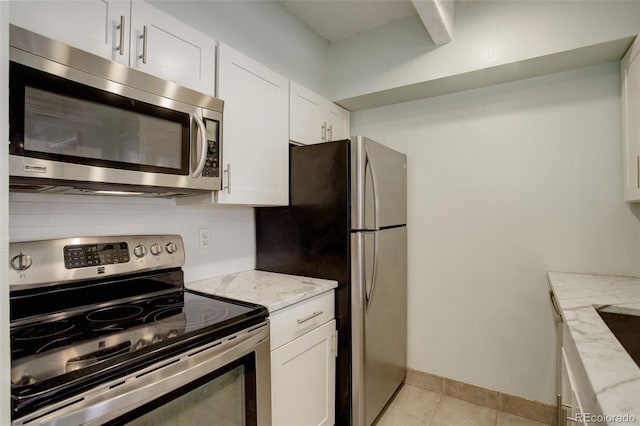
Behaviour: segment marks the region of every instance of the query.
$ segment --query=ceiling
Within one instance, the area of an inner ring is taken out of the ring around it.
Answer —
[[[309,25],[320,36],[331,42],[343,40],[361,32],[383,26],[394,20],[417,14],[413,4],[410,0],[281,0],[285,5],[301,20]]]

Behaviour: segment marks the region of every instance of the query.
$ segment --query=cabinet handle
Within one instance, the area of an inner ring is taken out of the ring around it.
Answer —
[[[562,414],[563,412],[562,426],[567,426],[567,421],[577,424],[581,424],[579,420],[578,419],[574,417],[570,417],[569,411],[573,408],[572,406],[568,404],[562,403]]]
[[[329,134],[327,141],[333,141],[332,125],[330,125],[328,129],[328,136]]]
[[[327,140],[327,130],[326,123],[323,123],[322,127],[321,125],[322,133],[321,140],[322,142],[326,142]]]
[[[226,190],[227,194],[231,194],[231,166],[228,162],[227,167],[227,168],[223,170],[223,174],[227,174],[226,185],[227,186],[223,186],[223,190]]]
[[[552,290],[549,290],[550,301],[556,322],[561,323],[562,321],[561,311],[557,303],[557,301],[554,294]]]
[[[143,32],[141,36],[140,37],[142,40],[142,54],[138,57],[142,60],[143,64],[147,64],[147,47],[148,33],[147,26],[143,26]]]
[[[565,413],[562,401],[562,395],[560,394],[556,394],[556,422],[557,426],[563,426],[564,424]]]
[[[316,311],[318,312],[314,312],[308,316],[304,318],[300,319],[297,320],[298,324],[302,324],[324,313],[322,312],[324,311]]]
[[[119,30],[119,46],[117,47],[118,53],[119,51],[120,56],[124,56],[125,31],[125,16],[121,14],[120,18],[120,22],[116,29]]]
[[[636,166],[637,176],[637,188],[640,188],[640,156],[637,156],[637,162]]]

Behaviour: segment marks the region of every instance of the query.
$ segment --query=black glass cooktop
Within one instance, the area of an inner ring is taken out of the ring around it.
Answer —
[[[12,399],[16,410],[26,401],[30,404],[38,399],[33,396],[50,393],[65,394],[72,389],[112,378],[118,370],[126,371],[145,363],[151,363],[204,343],[225,337],[262,322],[268,315],[266,308],[256,305],[185,290],[181,284],[182,270],[169,273],[124,280],[106,285],[97,283],[67,288],[50,289],[44,293],[12,294],[11,305],[12,326],[10,331]],[[69,310],[68,305],[76,307]]]
[[[130,352],[150,345],[178,338],[183,335],[205,328],[223,326],[230,321],[238,321],[249,316],[256,308],[247,305],[235,303],[187,291],[178,291],[169,294],[98,308],[62,319],[38,322],[13,329],[10,334],[12,361],[16,363],[33,355],[38,355],[41,361],[44,355],[72,348],[75,353],[81,352],[78,357],[84,359],[86,365],[92,357],[97,361],[107,359],[110,351],[109,343],[125,341],[130,345],[126,350]],[[83,353],[92,349],[97,349],[93,352]],[[40,377],[39,381],[50,377]],[[121,349],[113,354],[122,353]]]

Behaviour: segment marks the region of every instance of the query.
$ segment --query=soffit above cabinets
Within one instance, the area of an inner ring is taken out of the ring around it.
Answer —
[[[358,33],[380,27],[398,19],[418,14],[429,34],[434,44],[439,45],[450,42],[451,38],[455,0],[282,0],[282,3],[319,35],[330,42],[334,42],[346,39]]]
[[[538,77],[551,74],[599,64],[617,61],[623,56],[633,42],[634,37],[624,37],[619,39],[557,53],[459,74],[379,91],[349,98],[335,100],[335,103],[352,112],[437,96],[530,78]]]

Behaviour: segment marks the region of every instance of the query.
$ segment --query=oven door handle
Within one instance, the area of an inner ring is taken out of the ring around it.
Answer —
[[[13,426],[24,426],[38,420],[39,424],[78,424],[95,426],[116,419],[137,408],[157,399],[162,395],[177,389],[221,368],[253,352],[256,358],[256,387],[258,406],[258,424],[267,424],[271,417],[270,404],[270,346],[268,322],[265,322],[250,329],[225,338],[221,341],[213,341],[179,354],[172,358],[165,359],[127,376],[120,377],[50,406],[45,407],[13,422]]]
[[[199,132],[194,137],[194,147],[197,147],[198,143],[198,135],[199,133],[200,139],[200,154],[199,161],[195,169],[189,174],[193,178],[198,178],[202,172],[205,166],[207,157],[207,144],[206,127],[202,119],[197,114],[193,114],[192,117],[198,128]]]

